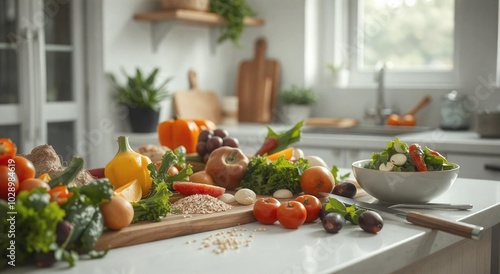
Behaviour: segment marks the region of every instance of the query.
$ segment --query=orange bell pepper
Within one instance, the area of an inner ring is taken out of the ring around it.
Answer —
[[[176,119],[174,120],[167,120],[159,123],[157,130],[160,144],[169,147],[170,149],[174,149],[182,145],[186,148],[186,153],[195,153],[198,140],[198,136],[201,130],[193,120],[183,119]]]

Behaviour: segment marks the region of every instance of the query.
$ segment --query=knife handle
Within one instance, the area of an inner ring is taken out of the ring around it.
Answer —
[[[455,235],[477,240],[482,235],[483,227],[465,223],[447,220],[442,218],[435,217],[430,215],[416,212],[408,212],[406,216],[406,220],[416,225],[438,230],[446,232]]]

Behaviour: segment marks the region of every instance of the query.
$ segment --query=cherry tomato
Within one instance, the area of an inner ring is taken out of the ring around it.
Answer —
[[[273,224],[278,220],[277,215],[277,210],[281,203],[277,199],[270,197],[266,198],[261,198],[256,201],[253,208],[253,213],[255,217],[260,223],[268,225]]]
[[[14,167],[15,165],[15,171],[17,175],[19,180],[21,183],[25,180],[27,179],[34,178],[35,176],[35,168],[32,162],[25,158],[21,156],[15,156],[12,158],[15,162]]]
[[[306,209],[307,215],[305,222],[305,223],[309,223],[313,222],[317,219],[318,219],[320,211],[322,207],[321,201],[316,197],[312,195],[304,194],[306,195],[301,195],[296,198],[295,201],[297,201],[303,204]]]
[[[17,177],[17,176],[13,170],[9,170],[9,166],[0,166],[0,198],[8,201],[9,195],[13,198],[15,198],[16,197],[9,193],[13,192],[17,194],[19,190],[19,181]]]
[[[307,212],[305,206],[301,202],[295,201],[289,201],[282,204],[278,207],[277,212],[277,216],[279,223],[286,228],[293,229],[297,228],[305,222],[307,216]]]
[[[11,139],[7,138],[0,138],[0,165],[6,165],[8,164],[8,160],[15,156],[17,152],[17,148],[15,144],[16,143],[13,143]]]
[[[30,178],[25,180],[20,183],[19,191],[25,191],[23,190],[29,191],[33,189],[34,188],[40,187],[44,187],[48,190],[50,190],[50,187],[47,182],[41,179],[35,178]]]
[[[61,205],[67,202],[67,201],[72,195],[72,193],[68,191],[67,186],[57,186],[48,191],[51,197],[51,201],[55,201],[58,205]]]

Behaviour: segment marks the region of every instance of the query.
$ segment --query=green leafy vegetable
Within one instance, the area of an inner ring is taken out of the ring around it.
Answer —
[[[333,212],[338,213],[344,216],[344,218],[353,224],[357,225],[359,217],[362,213],[366,211],[367,210],[361,209],[357,209],[355,205],[355,204],[346,207],[343,203],[334,198],[330,197],[328,203],[325,204],[325,210],[328,212]]]
[[[170,206],[169,199],[172,194],[172,192],[168,189],[166,184],[159,184],[147,198],[142,199],[138,202],[132,203],[134,211],[133,223],[141,221],[160,221],[166,214],[170,212]]]
[[[50,196],[45,188],[36,188],[31,191],[23,191],[18,194],[15,205],[9,204],[4,200],[0,200],[0,231],[2,231],[0,241],[0,246],[4,252],[9,248],[11,241],[15,241],[15,261],[16,265],[21,265],[27,262],[28,258],[37,253],[48,253],[51,249],[51,245],[56,241],[56,226],[65,217],[65,212],[55,203],[50,201]],[[6,256],[0,257],[0,268],[6,267],[10,259]],[[12,218],[15,223],[15,231],[10,230],[10,221]],[[8,212],[16,212],[15,216],[8,214]]]
[[[268,162],[266,157],[260,156],[256,156],[250,161],[240,186],[244,188],[248,188],[261,195],[272,195],[277,189],[287,189],[296,195],[302,191],[300,185],[300,177],[305,169],[309,167],[307,161],[301,158],[296,162],[291,162],[285,159],[284,156],[280,156],[277,161]]]
[[[346,179],[350,176],[350,172],[347,173],[342,175],[339,172],[339,170],[337,166],[333,165],[331,169],[331,172],[333,176],[335,179],[335,184],[337,184]]]
[[[278,145],[273,149],[267,153],[269,155],[287,148],[288,147],[292,144],[300,141],[301,137],[301,129],[303,125],[304,121],[301,121],[296,124],[290,129],[284,132],[278,133],[274,131],[271,127],[267,126],[268,132],[266,139],[273,137],[277,138],[278,142]]]
[[[174,181],[181,181],[185,180],[193,173],[191,165],[185,163],[185,150],[181,148],[172,151],[167,151],[164,155],[160,166],[157,171],[154,163],[147,166],[153,179],[152,187],[148,196],[135,203],[132,203],[134,210],[134,217],[133,222],[146,221],[160,221],[171,209],[169,199],[172,194],[172,185]],[[180,164],[184,166],[178,174],[170,175],[168,173],[169,167]]]

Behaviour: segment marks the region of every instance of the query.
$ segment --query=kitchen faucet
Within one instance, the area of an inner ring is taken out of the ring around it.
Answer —
[[[393,110],[386,107],[385,102],[385,72],[389,65],[385,62],[380,62],[377,64],[378,70],[375,74],[375,80],[378,84],[377,91],[376,105],[374,109],[368,109],[366,112],[366,116],[370,117],[375,118],[376,124],[381,125],[385,125],[386,117],[392,113],[393,113]]]

